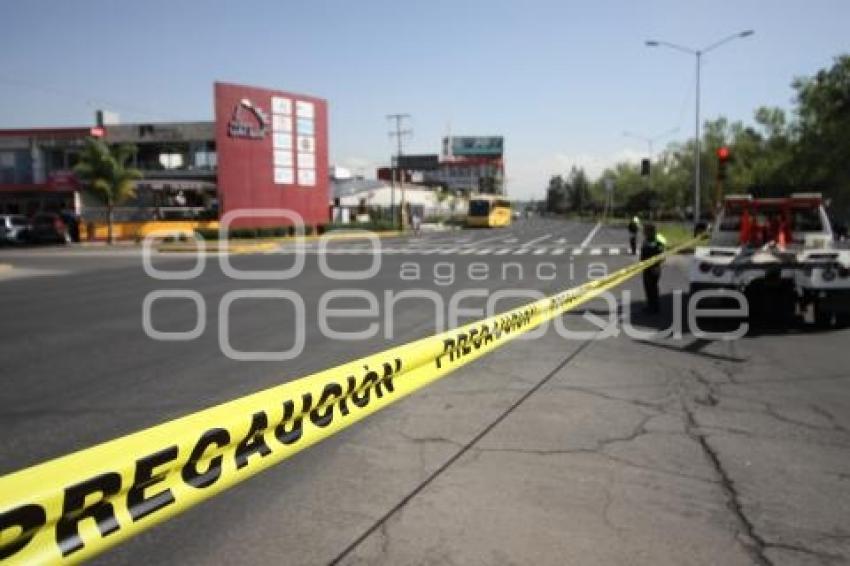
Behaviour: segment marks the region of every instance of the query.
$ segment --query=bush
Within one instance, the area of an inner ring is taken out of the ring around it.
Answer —
[[[390,220],[373,220],[373,221],[362,223],[350,223],[346,224],[340,223],[331,223],[324,226],[324,231],[328,232],[333,231],[357,229],[360,230],[367,230],[376,232],[385,231],[390,231],[398,228]]]

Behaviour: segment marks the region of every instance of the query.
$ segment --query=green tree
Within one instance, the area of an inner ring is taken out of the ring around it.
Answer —
[[[74,170],[78,177],[97,195],[102,199],[106,206],[107,210],[108,233],[107,237],[108,243],[113,244],[114,207],[135,196],[135,181],[142,178],[141,172],[137,169],[128,166],[128,162],[137,149],[130,145],[123,145],[111,148],[102,140],[95,138],[88,138],[81,154],[79,163],[75,166]]]
[[[548,189],[547,187],[546,208],[547,212],[554,213],[565,213],[567,206],[567,194],[563,177],[562,175],[553,175],[550,179]]]
[[[798,142],[795,149],[795,164],[804,175],[809,185],[820,189],[833,198],[839,206],[846,209],[850,207],[850,133],[850,55],[845,54],[836,58],[832,68],[820,70],[814,77],[796,79],[792,84],[796,92]]]
[[[584,170],[580,168],[572,166],[566,184],[567,191],[570,207],[576,212],[580,214],[592,203],[592,199],[590,191],[590,183]]]

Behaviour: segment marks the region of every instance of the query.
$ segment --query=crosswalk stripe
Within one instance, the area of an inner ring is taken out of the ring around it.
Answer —
[[[552,255],[562,255],[565,253],[566,249],[562,247],[558,248],[557,248],[552,251]]]
[[[475,252],[475,248],[465,248],[467,249],[463,249],[458,252],[458,255],[469,255]]]
[[[557,244],[565,244],[567,240],[566,239],[565,237],[562,237],[555,240],[556,245]]]
[[[496,251],[494,255],[504,255],[508,254],[511,250],[511,248],[504,248]]]
[[[533,255],[543,255],[548,250],[545,248],[537,248],[533,253]]]
[[[590,251],[590,255],[593,256],[597,256],[602,254],[602,249],[600,248],[592,248]]]
[[[489,248],[483,248],[485,249],[481,249],[476,252],[476,255],[486,255],[490,254],[492,250]]]
[[[449,247],[451,248],[446,248],[439,251],[438,253],[441,255],[448,255],[458,251],[458,247]]]
[[[529,250],[526,248],[519,248],[513,252],[513,255],[522,255],[526,254]]]
[[[619,255],[620,253],[620,249],[618,248],[613,248],[613,247],[609,249],[609,255]]]

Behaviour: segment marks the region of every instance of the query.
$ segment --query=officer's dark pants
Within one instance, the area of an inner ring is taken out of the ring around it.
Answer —
[[[654,312],[660,312],[659,283],[660,273],[654,273],[654,270],[650,269],[642,273],[644,289],[647,300],[647,310]]]
[[[636,235],[632,235],[629,239],[631,251],[631,254],[634,255],[636,254],[637,239]]]

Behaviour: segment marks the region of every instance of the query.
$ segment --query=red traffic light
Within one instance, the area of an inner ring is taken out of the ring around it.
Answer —
[[[717,149],[717,156],[720,161],[726,161],[730,158],[730,153],[729,148],[725,146],[722,146]]]

